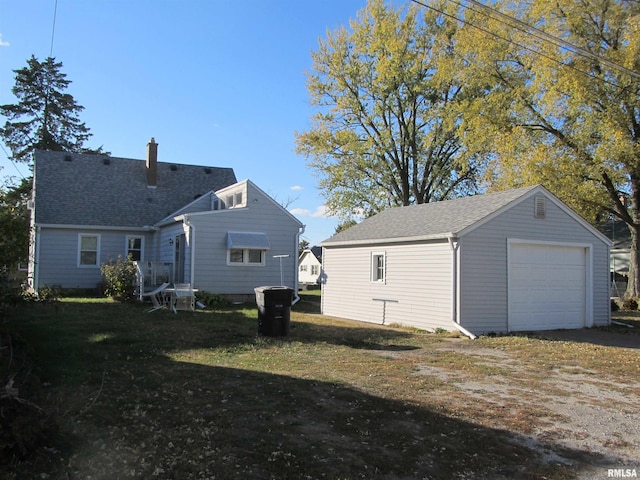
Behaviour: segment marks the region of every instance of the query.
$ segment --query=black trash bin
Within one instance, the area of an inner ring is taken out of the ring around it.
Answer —
[[[290,311],[293,295],[293,289],[283,286],[262,286],[254,289],[256,296],[256,301],[258,309],[258,334],[268,336],[287,336],[289,333],[290,317]]]

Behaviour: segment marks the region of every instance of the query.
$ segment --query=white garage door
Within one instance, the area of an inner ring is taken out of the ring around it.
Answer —
[[[509,331],[521,331],[584,327],[586,323],[587,286],[586,248],[581,247],[533,244],[511,243],[509,255]]]

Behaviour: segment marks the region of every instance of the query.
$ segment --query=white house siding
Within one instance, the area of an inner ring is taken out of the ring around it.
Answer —
[[[549,199],[546,202],[546,215],[544,219],[536,219],[533,215],[533,206],[534,198],[530,197],[464,236],[460,248],[460,306],[459,313],[462,326],[475,333],[498,332],[507,332],[507,280],[507,239],[513,239],[549,242],[591,244],[593,259],[593,317],[594,325],[606,325],[609,319],[608,248],[603,242]]]
[[[452,296],[451,279],[451,251],[448,242],[420,243],[341,247],[325,247],[323,253],[323,265],[325,281],[322,287],[322,314],[381,324],[399,324],[426,329],[444,328],[451,329]],[[382,284],[371,282],[371,254],[384,252],[386,257],[386,282]]]
[[[119,255],[126,257],[126,235],[144,236],[144,257],[149,257],[151,245],[151,236],[137,231],[111,230],[78,229],[50,228],[40,228],[37,257],[38,285],[33,285],[36,289],[46,286],[58,285],[64,288],[78,288],[87,289],[96,288],[102,279],[100,267],[78,267],[78,237],[80,233],[95,235],[100,235],[100,264],[107,263],[111,260],[117,260]]]
[[[298,279],[300,284],[318,284],[320,280],[322,269],[322,264],[315,256],[312,252],[306,251],[303,255],[299,262],[299,277]],[[312,267],[316,267],[318,273],[312,276]],[[302,270],[303,265],[307,270]]]
[[[279,255],[290,255],[282,260],[283,283],[294,289],[297,275],[297,237],[301,224],[249,182],[247,194],[247,207],[221,210],[189,215],[189,222],[195,227],[195,273],[194,284],[199,290],[228,295],[253,295],[255,286],[280,285],[280,260],[272,256]],[[241,265],[227,265],[227,235],[229,231],[263,233],[268,236],[271,248],[265,252],[265,266]]]

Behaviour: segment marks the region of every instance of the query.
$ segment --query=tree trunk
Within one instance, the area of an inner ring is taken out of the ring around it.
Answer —
[[[640,255],[639,250],[640,228],[637,226],[629,225],[629,229],[631,234],[631,240],[629,264],[629,270],[627,288],[623,298],[636,298],[640,297]]]
[[[624,298],[636,298],[640,297],[640,253],[639,249],[640,243],[640,179],[635,175],[631,175],[631,197],[630,214],[632,219],[632,223],[628,224],[631,236],[628,282]]]

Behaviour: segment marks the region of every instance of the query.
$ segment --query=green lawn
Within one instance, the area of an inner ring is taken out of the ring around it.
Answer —
[[[416,374],[419,364],[441,364],[487,376],[497,373],[471,357],[463,361],[433,348],[449,338],[418,331],[336,320],[316,315],[318,295],[303,291],[303,302],[293,307],[290,336],[283,338],[257,337],[257,312],[254,307],[239,306],[220,311],[146,313],[146,306],[99,299],[67,299],[55,304],[29,304],[11,312],[7,326],[13,351],[25,349],[34,368],[17,376],[16,385],[35,375],[42,381],[41,395],[59,430],[35,455],[0,466],[0,478],[112,479],[116,478],[245,479],[468,478],[572,478],[573,472],[562,464],[546,462],[538,452],[515,438],[526,430],[516,412],[496,415],[455,394],[453,388],[436,376]],[[528,353],[522,357],[535,369],[543,365],[536,355],[583,355],[564,346],[518,337],[480,339],[480,347]],[[564,452],[581,462],[592,457],[588,452]]]

